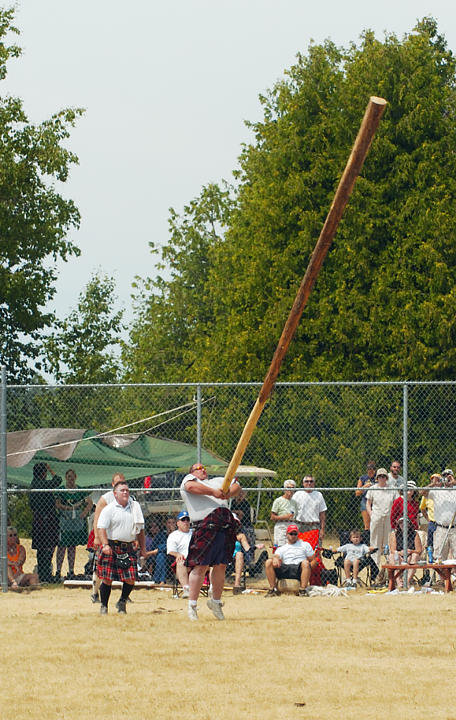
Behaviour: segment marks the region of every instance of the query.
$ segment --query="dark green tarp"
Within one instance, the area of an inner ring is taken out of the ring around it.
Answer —
[[[79,432],[83,440],[76,439],[69,445],[59,444],[59,433],[66,433],[65,440],[68,441],[68,429],[46,429],[47,436],[54,439],[55,446],[33,452],[38,447],[44,446],[33,441],[39,440],[38,431],[28,431],[23,435],[21,451],[21,433],[8,433],[8,456],[7,483],[29,488],[32,478],[33,464],[42,461],[47,462],[57,474],[63,478],[66,471],[70,468],[74,469],[77,475],[77,484],[81,487],[97,487],[111,484],[112,475],[117,471],[122,472],[128,481],[139,480],[146,476],[164,475],[180,468],[188,468],[198,459],[196,446],[168,439],[145,436],[122,436],[94,437],[95,433],[91,431]],[[227,464],[222,458],[202,448],[201,460],[204,465],[218,466],[222,474]],[[29,461],[22,466],[13,467],[20,464],[22,456]],[[10,446],[15,448],[10,453]],[[65,459],[61,458],[70,455]]]

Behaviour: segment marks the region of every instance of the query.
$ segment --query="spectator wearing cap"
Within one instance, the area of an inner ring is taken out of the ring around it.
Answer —
[[[387,486],[388,480],[388,471],[384,468],[379,468],[376,473],[376,482],[368,491],[366,495],[366,508],[370,517],[370,544],[377,549],[372,555],[375,562],[380,568],[380,558],[382,550],[385,546],[389,544],[390,522],[390,516],[393,503],[398,496],[398,491]],[[383,578],[384,574],[383,572],[379,579]]]
[[[418,489],[416,483],[413,481],[407,481],[407,515],[410,522],[414,529],[418,531],[418,520],[419,510]],[[399,518],[403,516],[404,512],[404,500],[402,496],[398,496],[394,501],[391,508],[390,519],[391,529],[395,530]]]
[[[278,580],[283,579],[297,579],[300,583],[298,595],[304,596],[307,595],[307,588],[309,584],[311,569],[310,563],[315,559],[315,553],[311,545],[307,542],[299,539],[299,527],[295,524],[291,524],[287,526],[286,535],[286,543],[277,548],[272,558],[268,559],[265,564],[265,569],[270,588],[265,597],[277,596],[281,594],[277,588]]]
[[[284,545],[287,540],[287,527],[290,522],[296,518],[297,506],[293,498],[294,490],[296,487],[296,482],[292,479],[288,479],[284,481],[283,495],[275,499],[272,505],[270,519],[275,523],[274,528],[274,546],[277,547]]]
[[[442,489],[434,485],[430,485],[423,489],[422,493],[434,503],[434,518],[436,525],[433,539],[434,541],[434,558],[439,561],[445,560],[449,557],[456,558],[456,529],[455,525],[456,513],[456,483],[452,469],[447,468],[442,472],[442,476],[444,488]]]
[[[183,589],[182,597],[189,598],[189,568],[184,564],[188,554],[188,549],[192,533],[190,526],[190,517],[187,511],[178,512],[177,519],[177,529],[169,534],[167,540],[167,554],[173,557],[172,568],[174,569],[177,578]]]
[[[388,480],[387,484],[388,486],[396,489],[403,488],[404,483],[404,479],[402,475],[400,475],[401,463],[397,460],[392,460],[388,474]]]
[[[300,532],[305,532],[315,529],[319,529],[319,544],[322,545],[325,533],[326,517],[327,506],[321,492],[315,490],[315,478],[310,475],[305,475],[302,482],[304,490],[296,491],[293,498],[297,506],[296,521]]]
[[[371,460],[367,462],[366,474],[359,477],[357,484],[357,489],[355,492],[355,496],[360,498],[360,510],[362,517],[364,528],[365,530],[369,530],[370,526],[370,517],[366,507],[366,497],[367,491],[375,482],[376,463]]]

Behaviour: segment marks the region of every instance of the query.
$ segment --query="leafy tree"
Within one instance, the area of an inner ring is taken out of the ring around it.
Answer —
[[[232,204],[230,188],[210,185],[202,189],[199,197],[186,206],[182,218],[171,208],[169,242],[161,249],[150,242],[151,252],[162,257],[157,270],[169,269],[169,278],[160,276],[142,281],[138,279],[135,303],[136,317],[130,336],[130,342],[124,349],[123,360],[127,368],[127,378],[131,381],[156,381],[191,380],[194,374],[193,367],[198,357],[203,354],[214,320],[212,302],[207,289],[208,278],[211,272],[212,251],[222,240],[224,228],[228,225]]]
[[[146,286],[143,301],[157,304],[150,316],[147,337],[141,338],[142,358],[149,356],[149,375],[159,379],[228,380],[259,380],[264,376],[339,181],[370,95],[382,95],[389,103],[370,152],[281,372],[280,380],[325,380],[438,379],[453,378],[456,368],[455,329],[456,289],[456,154],[455,59],[438,31],[435,21],[427,17],[402,39],[389,34],[380,42],[367,30],[359,42],[343,50],[329,41],[309,48],[263,98],[264,119],[251,125],[255,141],[243,148],[236,177],[238,183],[222,237],[204,247],[209,256],[204,278],[204,292],[196,292],[204,312],[192,314],[182,297],[188,297],[186,268],[198,257],[189,239],[198,226],[186,211],[184,235],[170,281],[162,279],[160,293],[149,300]],[[166,314],[166,337],[176,340],[177,353],[166,341],[160,344],[160,363],[149,343],[154,343]],[[130,371],[133,376],[138,335],[133,333]],[[166,261],[172,257],[173,238],[163,254]],[[183,334],[168,333],[170,328],[186,330]]]
[[[3,95],[0,99],[0,133],[2,149],[0,160],[0,356],[7,369],[9,379],[22,380],[30,378],[33,373],[29,362],[37,359],[40,352],[39,341],[43,330],[51,325],[54,315],[42,309],[55,293],[54,283],[56,279],[55,261],[59,258],[66,260],[80,251],[67,238],[68,231],[79,226],[79,213],[72,201],[64,199],[56,190],[55,181],[63,182],[67,179],[70,165],[78,162],[76,155],[61,145],[69,136],[69,130],[83,110],[77,109],[64,109],[38,125],[29,124],[21,99]],[[10,33],[19,33],[13,25],[15,11],[0,9],[0,80],[6,77],[8,59],[18,57],[21,51],[15,44],[6,44]]]
[[[116,299],[114,294],[115,283],[113,278],[97,273],[92,277],[79,297],[77,308],[71,312],[65,320],[56,322],[57,331],[46,340],[45,348],[48,368],[59,382],[79,384],[117,382],[119,369],[119,360],[112,349],[121,345],[120,334],[123,328],[122,322],[123,310],[114,312],[113,306]]]

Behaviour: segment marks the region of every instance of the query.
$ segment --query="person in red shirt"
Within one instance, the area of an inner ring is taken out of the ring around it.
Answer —
[[[407,481],[407,514],[410,522],[417,531],[418,528],[419,502],[418,497],[417,486],[414,481]],[[399,518],[403,516],[404,501],[402,496],[399,496],[393,503],[391,510],[390,518],[391,528],[395,530]]]

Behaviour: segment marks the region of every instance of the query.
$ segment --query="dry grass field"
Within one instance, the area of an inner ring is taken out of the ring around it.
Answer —
[[[120,591],[113,591],[109,616],[101,617],[85,589],[58,586],[26,594],[5,593],[0,596],[0,619],[2,630],[0,707],[2,720],[65,720],[186,717],[201,720],[263,719],[388,718],[456,718],[454,705],[455,597],[439,595],[367,595],[359,591],[346,598],[300,598],[289,594],[274,599],[254,594],[237,596],[226,593],[225,622],[218,622],[200,599],[198,623],[187,621],[185,600],[174,600],[169,591],[136,590],[126,616],[117,615],[114,605]]]

